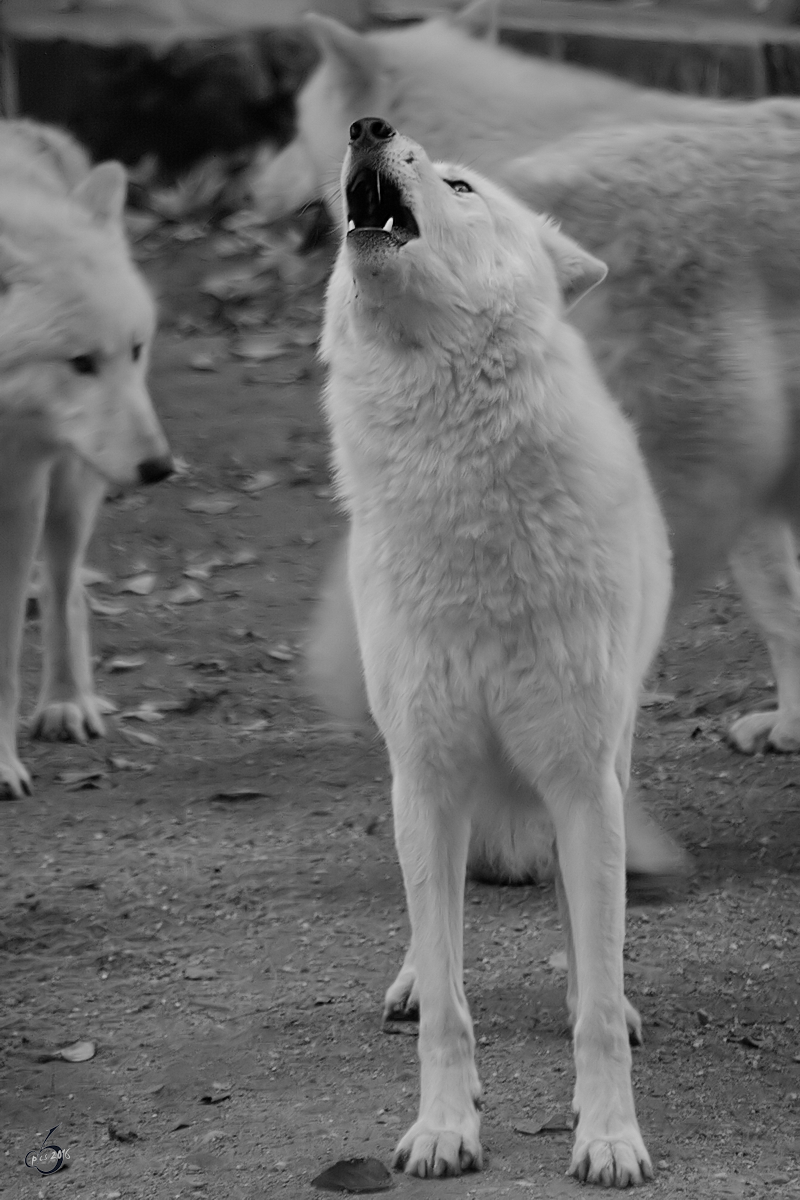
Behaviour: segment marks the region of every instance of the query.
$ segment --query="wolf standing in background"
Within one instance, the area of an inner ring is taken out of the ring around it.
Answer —
[[[172,459],[145,384],[154,323],[153,301],[130,259],[122,222],[127,180],[120,164],[107,162],[91,170],[82,151],[66,134],[27,121],[0,122],[0,585],[0,793],[17,797],[30,791],[30,778],[16,751],[19,661],[27,590],[34,556],[40,542],[44,557],[43,622],[43,682],[32,727],[43,737],[83,739],[103,732],[101,707],[93,688],[87,612],[80,569],[108,481],[121,485],[161,480],[172,472]]]
[[[315,24],[324,60],[298,100],[298,137],[284,152],[289,173],[297,155],[312,156],[319,184],[324,144],[344,143],[346,114],[361,97],[385,96],[390,123],[401,112],[405,128],[436,154],[450,159],[458,150],[533,207],[556,216],[565,231],[609,264],[609,280],[569,317],[585,336],[606,384],[634,421],[673,539],[677,605],[691,599],[699,586],[728,561],[769,649],[777,686],[777,708],[745,714],[732,723],[729,740],[740,750],[800,751],[800,582],[794,533],[800,518],[798,487],[800,392],[796,340],[800,308],[800,102],[788,97],[742,104],[654,93],[581,69],[529,59],[469,38],[450,21],[434,21],[409,29],[360,35],[318,17]],[[309,685],[329,712],[349,722],[364,718],[363,681],[345,579],[345,546],[326,580],[309,641]],[[644,876],[674,876],[686,870],[686,855],[650,821],[632,794],[627,807],[629,869]],[[532,867],[520,859],[499,872],[476,839],[470,857],[470,871],[486,880],[530,879]],[[526,142],[552,142],[518,162],[513,157]],[[585,131],[551,140],[582,125]]]
[[[342,174],[348,227],[329,286],[322,350],[330,372],[326,391],[339,491],[351,518],[349,577],[370,704],[386,742],[392,768],[395,829],[413,932],[408,954],[386,998],[387,1013],[419,999],[421,1095],[418,1119],[397,1146],[395,1164],[418,1176],[455,1174],[481,1165],[473,1031],[463,985],[463,895],[470,831],[525,842],[528,861],[547,859],[555,842],[561,913],[568,946],[568,1003],[574,1031],[578,1124],[570,1171],[582,1180],[625,1187],[652,1174],[637,1122],[631,1089],[629,1035],[640,1036],[642,1024],[623,992],[625,869],[624,808],[639,687],[661,637],[670,594],[668,536],[631,429],[598,377],[579,334],[563,320],[563,311],[603,277],[606,268],[544,219],[469,170],[431,163],[422,149],[378,118],[356,121]]]

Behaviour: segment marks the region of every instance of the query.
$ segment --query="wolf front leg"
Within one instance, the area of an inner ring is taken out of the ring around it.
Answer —
[[[32,565],[42,526],[47,489],[48,465],[32,467],[27,464],[12,464],[4,473],[0,495],[0,796],[19,798],[31,792],[31,778],[17,755],[16,741],[19,697],[19,665],[27,595]]]
[[[777,709],[750,713],[735,721],[729,732],[730,742],[742,752],[751,754],[766,747],[785,752],[800,751],[800,571],[797,564],[797,548],[790,525],[778,515],[761,518],[751,526],[737,544],[730,558],[732,570],[752,614],[765,638],[777,684]]]
[[[420,1012],[419,1053],[421,1068],[421,1092],[418,1118],[397,1146],[393,1164],[407,1173],[424,1177],[453,1175],[482,1166],[477,1105],[480,1086],[474,1060],[474,1039],[471,1019],[463,987],[463,904],[470,822],[463,803],[438,781],[406,764],[393,766],[393,803],[397,846],[404,878],[412,930],[413,964],[417,979]]]
[[[574,952],[571,963],[570,998],[573,1018],[576,1084],[573,1104],[578,1120],[570,1170],[580,1181],[620,1187],[637,1184],[652,1176],[652,1168],[636,1119],[630,1075],[629,1026],[637,1027],[633,1009],[626,1005],[623,984],[623,955],[625,891],[623,795],[617,776],[610,763],[601,776],[577,781],[568,764],[559,781],[542,790],[556,830],[556,846]]]
[[[44,572],[41,602],[43,622],[43,677],[39,700],[32,721],[32,730],[37,736],[52,740],[62,739],[80,741],[103,734],[102,703],[94,693],[87,605],[81,573],[86,551],[107,486],[102,477],[70,452],[58,461],[53,471],[43,533]]]

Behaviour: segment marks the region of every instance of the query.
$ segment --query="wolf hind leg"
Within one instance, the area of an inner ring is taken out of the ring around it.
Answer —
[[[765,638],[777,685],[777,709],[748,713],[734,722],[729,732],[730,742],[740,751],[750,754],[766,747],[783,752],[800,752],[800,577],[795,540],[790,524],[779,515],[763,516],[750,525],[745,535],[736,545],[730,559],[733,573],[753,616]]]
[[[86,551],[106,489],[103,478],[71,453],[57,463],[52,475],[42,539],[44,563],[42,600],[43,679],[38,703],[31,722],[33,735],[52,740],[73,740],[81,742],[104,733],[102,714],[108,707],[94,692],[87,603],[81,573]]]

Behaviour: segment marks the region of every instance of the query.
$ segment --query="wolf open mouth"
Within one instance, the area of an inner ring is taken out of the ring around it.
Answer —
[[[353,173],[346,187],[348,221],[347,234],[364,231],[384,234],[401,244],[420,236],[418,225],[409,207],[404,204],[398,186],[388,177],[373,167],[361,167]]]

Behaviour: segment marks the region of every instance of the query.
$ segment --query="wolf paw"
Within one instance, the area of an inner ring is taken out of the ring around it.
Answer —
[[[385,996],[383,1016],[383,1021],[419,1021],[419,993],[416,972],[412,967],[404,965],[394,982],[387,991]]]
[[[753,754],[761,750],[768,749],[788,753],[800,751],[800,716],[783,713],[779,710],[749,713],[735,721],[728,732],[728,740],[734,748],[745,754]]]
[[[84,695],[69,701],[50,701],[39,706],[31,721],[31,730],[32,736],[48,740],[62,740],[84,742],[91,737],[104,736],[105,728],[101,714],[104,702],[94,695]]]
[[[15,755],[7,756],[6,761],[0,762],[0,799],[21,799],[24,795],[32,795],[32,784],[30,776],[27,770]]]
[[[638,1130],[633,1129],[628,1135],[617,1138],[577,1138],[574,1149],[569,1173],[583,1183],[593,1183],[608,1187],[622,1188],[639,1184],[653,1177],[652,1164]]]
[[[393,1166],[407,1174],[427,1178],[459,1175],[464,1171],[482,1169],[482,1152],[478,1134],[479,1124],[475,1114],[460,1129],[438,1128],[421,1119],[412,1126],[397,1146],[393,1160]]]

